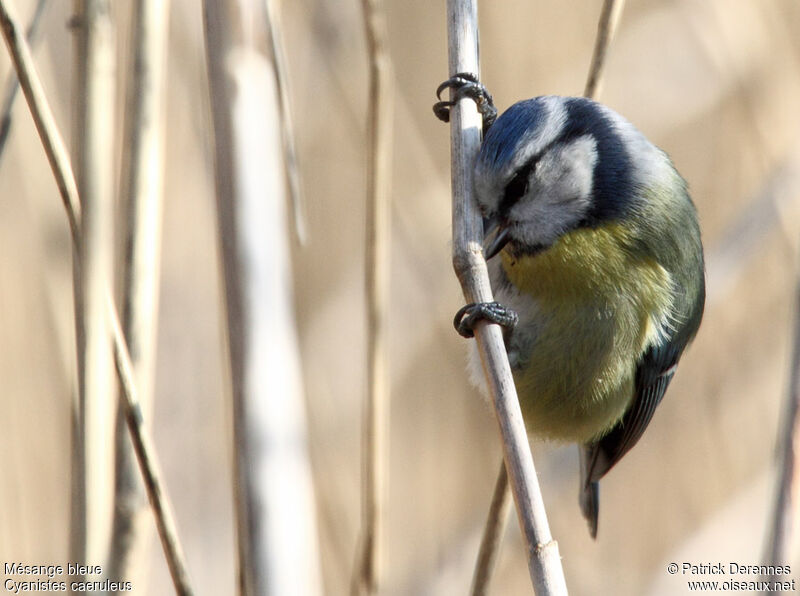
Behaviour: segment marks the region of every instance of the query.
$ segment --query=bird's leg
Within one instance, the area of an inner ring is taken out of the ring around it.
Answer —
[[[474,326],[479,320],[483,319],[502,326],[505,332],[511,331],[516,325],[518,321],[518,316],[515,311],[497,302],[485,302],[483,303],[471,303],[464,306],[456,313],[454,320],[454,326],[457,332],[462,336],[466,338],[474,337]]]
[[[435,93],[440,100],[434,104],[433,109],[435,115],[444,122],[449,122],[450,108],[463,98],[469,98],[474,100],[483,119],[483,134],[487,131],[497,118],[497,111],[491,95],[483,84],[479,81],[477,76],[471,73],[459,73],[440,84]],[[441,100],[441,94],[446,88],[452,89],[451,101]]]

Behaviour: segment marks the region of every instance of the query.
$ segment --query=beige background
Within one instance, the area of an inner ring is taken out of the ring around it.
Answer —
[[[800,4],[793,0],[630,0],[623,14],[618,38],[611,50],[601,97],[670,154],[690,186],[699,211],[706,249],[709,293],[703,325],[645,438],[602,483],[599,540],[590,541],[577,506],[576,448],[534,444],[534,451],[554,536],[558,539],[571,594],[683,594],[686,578],[665,573],[669,561],[760,563],[774,483],[772,467],[787,380],[800,221]],[[463,301],[449,263],[449,132],[431,113],[435,87],[447,76],[443,1],[388,0],[386,6],[396,82],[393,206],[391,345],[393,393],[386,594],[464,594],[500,456],[493,415],[464,379],[465,342],[452,331],[451,318]],[[294,253],[297,313],[306,386],[326,593],[346,594],[358,527],[360,402],[364,393],[363,225],[366,64],[358,2],[302,0],[283,4],[310,243]],[[208,105],[199,1],[172,2],[161,306],[154,433],[198,594],[232,594],[235,579],[229,417],[223,384],[218,269]],[[17,101],[11,137],[0,170],[0,561],[65,562],[67,557],[69,400],[74,383],[69,234],[59,198],[23,101]],[[482,75],[501,110],[522,97],[582,93],[601,3],[584,0],[497,0],[481,5]],[[70,132],[70,40],[66,27],[68,2],[52,3],[35,56],[62,130]],[[531,592],[515,520],[508,534],[494,586],[496,595]],[[158,543],[153,538],[148,580],[136,580],[138,594],[172,593]],[[131,2],[115,3],[123,41]],[[27,18],[33,3],[17,0],[18,12]],[[10,70],[4,51],[0,56],[2,79]]]

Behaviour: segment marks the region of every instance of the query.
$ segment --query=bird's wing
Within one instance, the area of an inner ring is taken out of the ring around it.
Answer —
[[[639,440],[650,422],[672,379],[682,352],[694,337],[702,320],[705,298],[705,289],[702,254],[695,220],[688,219],[686,225],[694,228],[694,233],[676,236],[671,259],[685,264],[672,273],[674,285],[673,306],[669,318],[673,326],[669,334],[647,348],[638,361],[635,378],[634,398],[621,420],[603,437],[586,445],[585,464],[582,468],[584,487],[602,478]],[[648,249],[645,242],[637,248],[646,253]],[[699,244],[693,249],[690,245],[693,241]],[[650,254],[651,258],[656,259],[656,254]],[[671,246],[667,242],[664,251]]]
[[[682,346],[677,346],[668,340],[663,343],[652,346],[645,352],[637,367],[635,383],[635,398],[622,419],[610,432],[597,441],[585,446],[588,450],[585,460],[584,480],[587,484],[599,480],[638,442],[651,420],[674,374],[681,351]]]
[[[653,346],[645,352],[637,368],[635,388],[636,392],[634,400],[620,422],[606,435],[597,441],[581,446],[581,485],[579,493],[579,499],[582,512],[588,523],[591,536],[596,538],[599,509],[599,481],[639,440],[652,418],[674,374],[682,348],[668,342],[657,346]]]

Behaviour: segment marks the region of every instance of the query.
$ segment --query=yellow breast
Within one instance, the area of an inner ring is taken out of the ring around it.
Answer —
[[[631,233],[619,224],[608,224],[594,229],[579,229],[566,234],[547,250],[532,256],[513,257],[507,250],[501,253],[503,270],[516,289],[533,299],[536,311],[528,318],[522,313],[520,325],[511,336],[509,350],[521,349],[513,372],[528,431],[553,439],[584,442],[604,434],[620,419],[633,397],[636,363],[645,349],[669,330],[669,315],[672,299],[670,275],[659,263],[637,249]]]

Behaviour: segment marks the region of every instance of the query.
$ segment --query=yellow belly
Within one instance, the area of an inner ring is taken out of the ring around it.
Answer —
[[[616,223],[597,228],[573,230],[547,250],[533,256],[514,257],[505,250],[502,254],[503,271],[516,289],[533,300],[535,307],[529,319],[522,314],[520,325],[511,336],[509,350],[520,349],[513,367],[516,386],[528,431],[557,440],[585,442],[603,435],[621,418],[633,398],[636,364],[645,349],[669,331],[669,315],[672,297],[670,275],[661,265],[635,249],[629,234]]]

